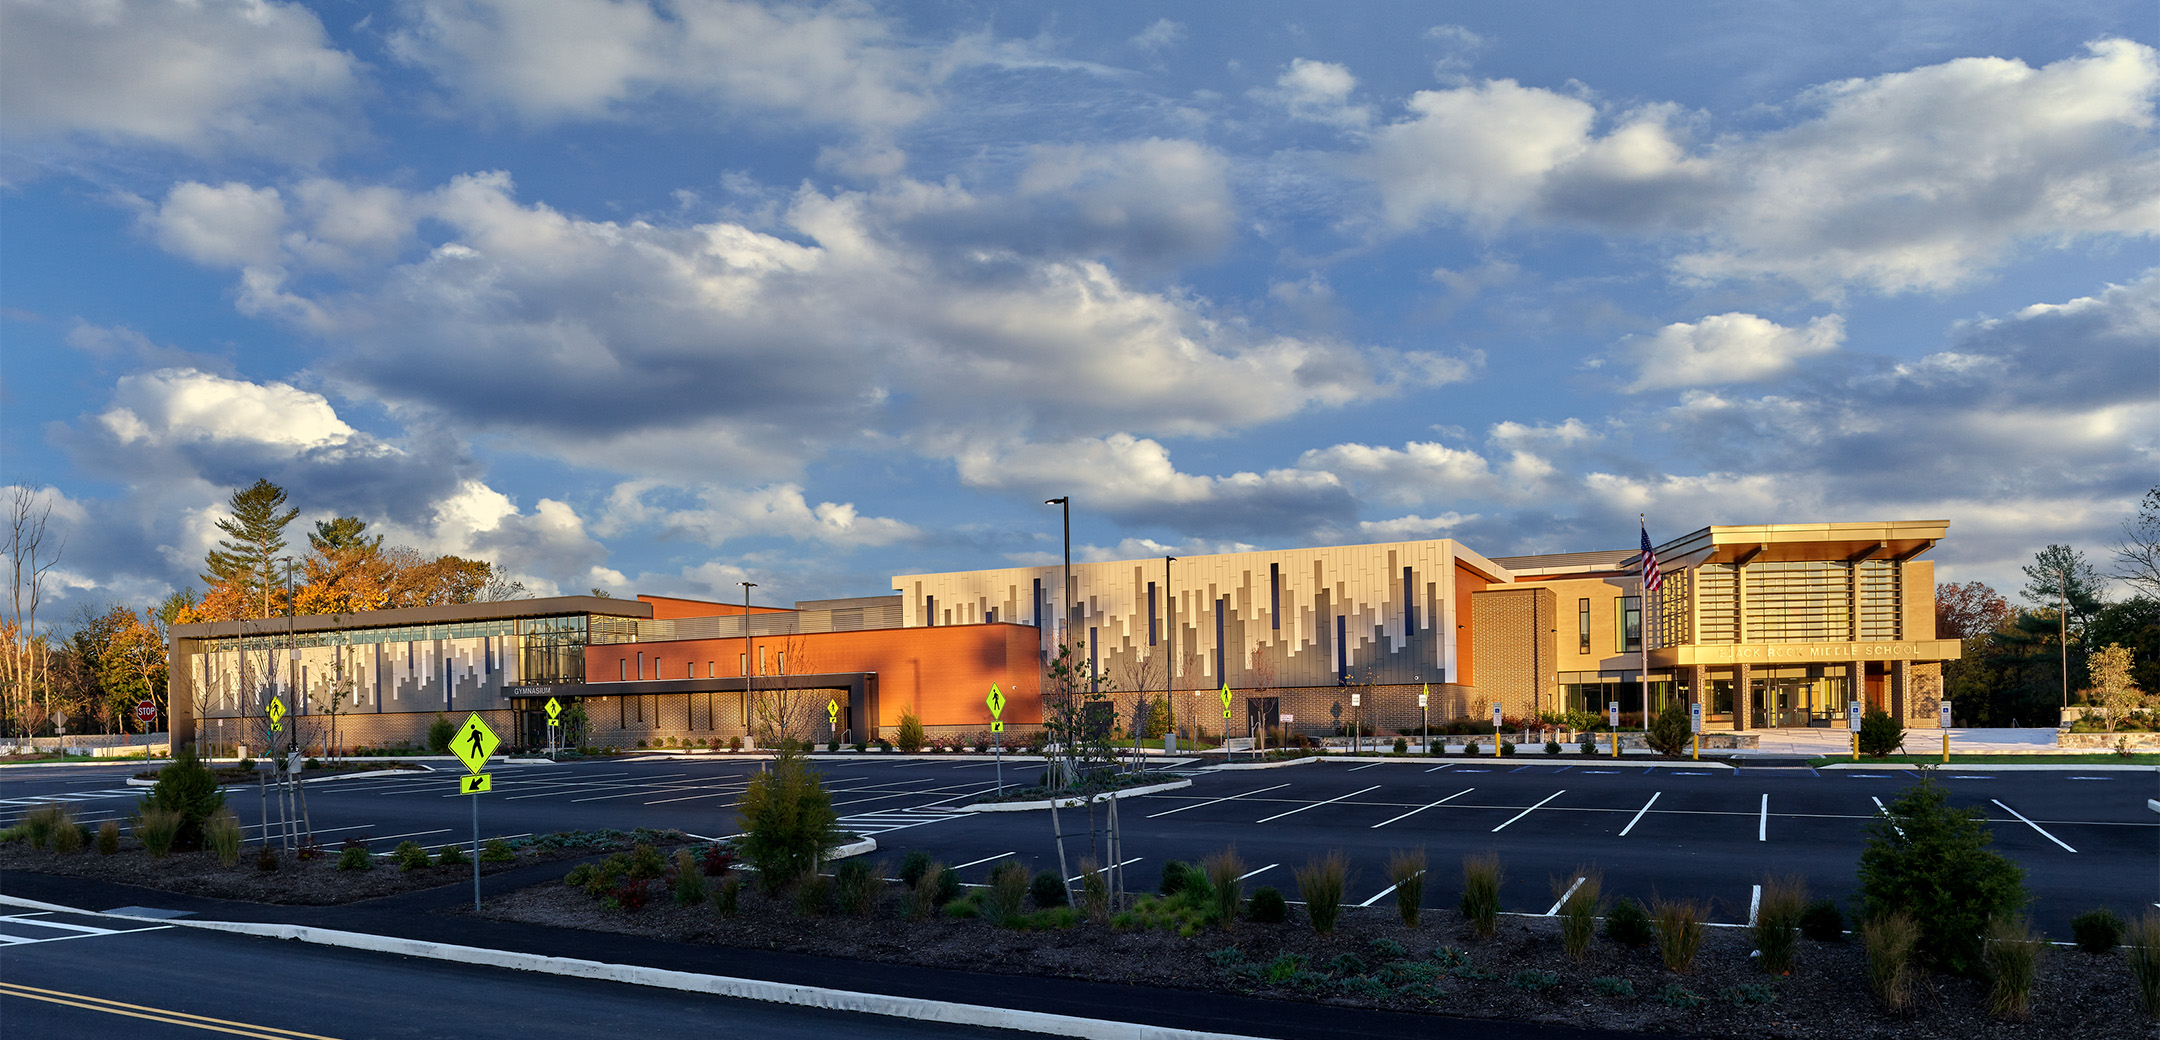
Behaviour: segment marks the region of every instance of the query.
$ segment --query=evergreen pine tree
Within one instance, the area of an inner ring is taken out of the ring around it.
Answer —
[[[263,616],[269,616],[269,594],[276,584],[275,564],[285,547],[284,530],[298,514],[298,508],[285,509],[286,491],[266,479],[260,479],[252,486],[235,492],[230,499],[231,517],[215,524],[226,535],[206,557],[207,573],[201,576],[205,582],[246,594],[243,603],[263,603]]]

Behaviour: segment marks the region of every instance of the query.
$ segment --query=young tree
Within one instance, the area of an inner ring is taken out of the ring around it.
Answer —
[[[751,708],[758,731],[782,747],[792,746],[788,742],[808,740],[813,720],[821,715],[822,700],[801,687],[800,676],[815,674],[815,663],[810,658],[809,641],[798,632],[765,637],[758,649],[774,653],[767,673],[755,686],[751,699]]]
[[[1926,774],[1919,782],[1889,804],[1866,827],[1867,843],[1859,862],[1860,898],[1870,918],[1905,911],[1920,923],[1927,957],[1953,973],[1970,974],[1980,970],[1984,931],[1992,919],[2018,911],[2026,903],[2023,868],[1985,847],[1993,840],[1978,809],[1950,807],[1948,790]]]
[[[2136,588],[2145,596],[2160,600],[2160,486],[2156,486],[2146,493],[2133,517],[2122,522],[2123,539],[2117,543],[2115,576]]]
[[[1985,583],[1976,580],[1971,582],[1938,584],[1936,591],[1936,639],[1965,639],[1988,636],[2010,618],[2011,611],[2004,597]]]
[[[147,700],[164,710],[167,690],[167,660],[165,641],[157,627],[138,618],[134,611],[126,608],[114,608],[114,630],[99,664],[100,681],[109,702],[113,705],[123,724],[134,720],[133,709],[137,703]],[[149,732],[146,724],[139,727],[142,732]]]
[[[6,506],[6,554],[12,580],[4,631],[6,636],[5,659],[0,661],[0,711],[4,711],[6,723],[25,735],[35,730],[45,711],[39,700],[49,684],[49,645],[37,632],[36,619],[48,574],[59,562],[65,542],[48,545],[47,525],[52,505],[26,485],[10,485]]]
[[[226,535],[206,557],[206,573],[200,577],[210,586],[238,594],[249,610],[259,602],[259,613],[236,616],[272,617],[273,597],[282,593],[276,565],[286,546],[283,532],[300,511],[296,508],[286,508],[286,491],[266,479],[259,479],[253,486],[234,492],[230,499],[231,517],[216,522],[216,527]]]
[[[2142,707],[2144,697],[2131,675],[2131,650],[2118,644],[2111,644],[2106,648],[2092,652],[2088,663],[2092,692],[2101,707],[2111,733],[2121,716]]]

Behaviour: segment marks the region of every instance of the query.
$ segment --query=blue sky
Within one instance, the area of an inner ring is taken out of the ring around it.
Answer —
[[[2155,19],[2149,4],[762,4],[729,0],[413,0],[391,4],[0,0],[0,481],[37,489],[66,540],[59,600],[145,602],[193,580],[230,491],[267,475],[312,519],[352,512],[403,545],[495,559],[537,590],[729,597],[746,576],[774,601],[883,592],[888,575],[1051,561],[1058,548],[1054,495],[1072,495],[1075,551],[1087,559],[1451,536],[1488,555],[1632,546],[1637,512],[1660,540],[1709,524],[1948,518],[1940,576],[2013,588],[2032,550],[2065,541],[2100,559],[2160,467],[2160,162]]]

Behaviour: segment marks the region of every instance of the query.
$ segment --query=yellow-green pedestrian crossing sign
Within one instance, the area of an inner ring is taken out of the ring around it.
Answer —
[[[475,711],[457,732],[451,743],[451,749],[465,766],[469,773],[480,774],[482,768],[499,744],[497,736],[482,720],[479,714]]]
[[[993,683],[985,702],[995,720],[1002,716],[1002,710],[1006,703],[1006,698],[998,684]]]
[[[558,699],[551,697],[544,706],[548,716],[547,725],[551,727],[559,726],[559,717],[563,709]]]
[[[841,707],[836,698],[831,698],[826,706],[830,725],[836,726]]]
[[[1225,681],[1219,692],[1219,696],[1223,710],[1223,717],[1227,720],[1231,718],[1231,706],[1233,698],[1233,694]]]
[[[491,792],[491,774],[483,773],[475,773],[460,778],[460,793],[466,795]]]
[[[270,721],[270,731],[275,732],[282,730],[282,719],[286,713],[286,709],[280,697],[274,695],[266,709],[266,714]]]

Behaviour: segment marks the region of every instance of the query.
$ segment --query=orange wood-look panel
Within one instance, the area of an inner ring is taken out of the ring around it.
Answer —
[[[1042,718],[1036,627],[1001,623],[990,625],[947,626],[755,637],[752,641],[771,663],[780,650],[790,653],[789,670],[796,674],[877,672],[880,726],[897,725],[901,710],[914,706],[925,725],[988,725],[991,720],[984,701],[991,683],[998,683],[1008,700],[1003,719],[1014,725],[1040,726]],[[667,678],[679,678],[681,661],[698,662],[698,676],[705,675],[705,661],[715,664],[720,677],[739,677],[744,644],[741,637],[588,646],[587,674],[594,686],[606,686],[618,673],[619,661],[630,660],[634,672],[637,653],[668,662]]]
[[[637,599],[653,606],[655,620],[727,616],[742,616],[745,605],[640,594]],[[788,608],[752,605],[748,609],[751,614],[783,613],[793,612]]]
[[[1456,674],[1449,677],[1450,681],[1462,685],[1475,685],[1476,681],[1469,626],[1472,615],[1472,595],[1494,584],[1469,567],[1457,563],[1455,570],[1455,622],[1460,628],[1456,651]]]

